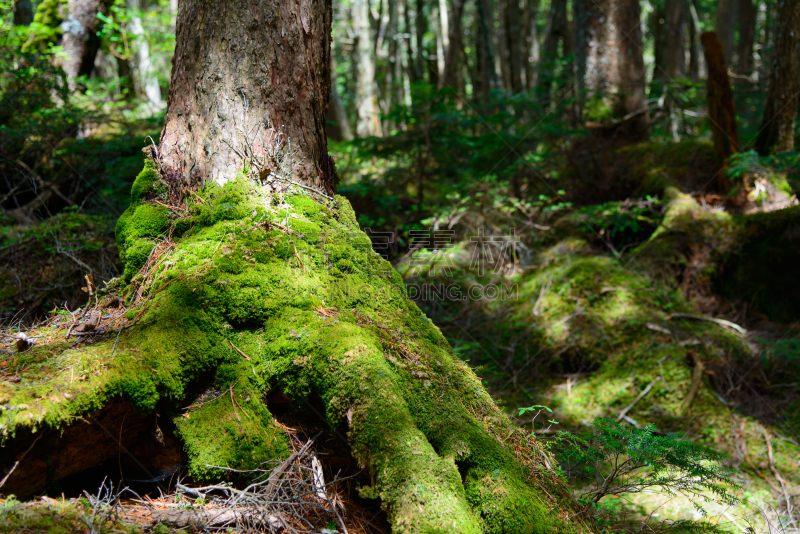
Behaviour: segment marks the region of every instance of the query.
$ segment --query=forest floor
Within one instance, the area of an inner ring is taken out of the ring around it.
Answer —
[[[452,244],[409,255],[397,266],[417,302],[449,340],[455,351],[475,368],[503,408],[520,425],[548,441],[557,431],[586,429],[597,416],[624,421],[638,429],[652,424],[658,434],[676,433],[728,455],[725,465],[733,469],[739,505],[706,504],[707,520],[730,532],[797,532],[800,528],[800,337],[796,273],[800,252],[792,239],[800,226],[800,209],[782,181],[770,176],[755,176],[764,194],[750,204],[727,210],[718,197],[697,192],[709,176],[709,144],[634,145],[595,161],[606,177],[584,188],[571,209],[534,211],[527,219],[495,205],[482,210],[466,224],[461,216]],[[51,310],[50,324],[73,320],[61,302],[74,309],[86,300],[84,271],[113,272],[118,261],[112,219],[65,212],[36,226],[0,228],[0,304],[10,336],[28,328],[17,320],[22,309]],[[109,517],[104,531],[86,524],[96,509],[89,498],[60,499],[56,494],[23,504],[8,496],[0,505],[0,532],[104,532],[116,527],[132,533],[153,526],[149,518],[129,523]],[[685,497],[657,492],[607,496],[600,507],[657,524],[700,518],[703,514]],[[33,363],[16,354],[16,339],[0,339],[0,381],[11,384]],[[520,408],[545,405],[552,413],[538,409],[520,415]],[[0,382],[0,403],[5,403],[6,387]],[[111,320],[128,321],[123,310]],[[512,226],[520,240],[507,239]],[[473,240],[479,227],[490,231]],[[131,503],[130,514],[145,515]],[[576,481],[578,495],[587,487]]]

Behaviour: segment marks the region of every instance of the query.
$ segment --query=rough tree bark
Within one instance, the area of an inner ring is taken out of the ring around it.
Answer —
[[[631,141],[649,139],[648,116],[646,110],[645,78],[640,17],[642,12],[639,0],[577,0],[575,4],[577,36],[576,43],[577,76],[579,87],[587,92],[586,101],[595,119],[628,117],[624,122],[625,137]]]
[[[701,36],[708,71],[707,88],[707,99],[708,115],[713,136],[715,149],[719,165],[723,166],[730,156],[739,151],[739,142],[734,105],[727,69],[724,48],[717,35],[713,32],[704,32]],[[722,191],[727,191],[731,185],[725,172],[718,172],[717,177],[717,186]]]
[[[94,66],[95,59],[101,43],[101,39],[96,33],[100,29],[101,21],[96,16],[98,12],[106,12],[110,0],[69,0],[67,7],[67,18],[61,25],[63,34],[61,43],[66,54],[62,67],[66,74],[71,86],[75,84],[74,80],[79,76],[90,74]]]
[[[198,480],[218,479],[223,472],[210,466],[249,469],[289,455],[286,437],[271,413],[273,399],[313,418],[341,440],[371,480],[358,491],[364,499],[380,499],[394,533],[436,532],[453,534],[587,532],[570,491],[552,470],[553,460],[530,433],[515,427],[490,397],[472,370],[452,351],[442,334],[407,296],[401,277],[373,249],[345,198],[332,196],[337,181],[324,136],[325,107],[328,99],[331,1],[265,0],[261,2],[182,0],[178,12],[176,45],[166,120],[160,146],[147,146],[145,167],[131,188],[131,204],[117,223],[117,242],[125,271],[93,309],[92,343],[64,338],[89,329],[69,317],[45,323],[25,357],[48,365],[0,388],[7,409],[0,410],[0,466],[11,466],[26,450],[31,461],[11,475],[2,491],[28,494],[83,467],[100,465],[130,452],[147,461],[122,421],[128,407],[142,433],[172,425],[183,447],[188,474]],[[87,426],[102,444],[85,447],[76,437]]]
[[[779,3],[774,54],[769,90],[759,133],[756,143],[757,149],[763,154],[786,152],[794,148],[795,125],[798,109],[798,95],[800,91],[800,3],[789,1]]]
[[[251,16],[248,10],[236,9],[229,2],[212,11],[203,0],[186,0],[179,7],[168,107],[160,143],[159,164],[173,195],[183,196],[186,190],[213,181],[221,185],[234,179],[247,161],[248,150],[259,159],[270,159],[275,139],[269,139],[267,132],[272,127],[283,136],[296,154],[295,179],[305,185],[329,193],[334,190],[333,166],[328,155],[324,128],[329,79],[329,13],[325,11],[325,3],[269,3]],[[274,34],[275,17],[296,22],[279,37]],[[268,160],[261,177],[267,179],[275,164]],[[202,32],[206,39],[194,38]]]

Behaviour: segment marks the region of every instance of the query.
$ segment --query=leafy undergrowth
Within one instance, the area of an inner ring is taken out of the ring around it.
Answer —
[[[797,208],[766,214],[735,216],[702,205],[670,185],[663,195],[664,209],[642,215],[653,230],[648,238],[629,233],[637,241],[623,254],[607,241],[615,234],[597,235],[604,228],[630,228],[631,215],[618,202],[573,212],[523,236],[514,251],[507,230],[468,239],[449,247],[412,254],[399,268],[422,308],[442,330],[457,352],[488,378],[493,395],[502,399],[511,415],[526,406],[549,406],[548,422],[520,416],[516,421],[546,437],[557,430],[580,430],[598,418],[610,418],[640,428],[653,424],[657,433],[678,433],[727,457],[723,464],[736,469],[734,494],[743,504],[707,504],[707,526],[719,525],[728,530],[791,528],[799,490],[800,391],[796,379],[800,357],[797,334],[792,328],[768,321],[765,312],[779,320],[796,319],[794,282],[785,275],[797,252],[791,241],[798,216]],[[599,502],[600,519],[611,529],[631,528],[619,519],[621,511],[662,525],[703,517],[684,496],[648,493],[610,495]],[[596,484],[575,481],[580,492],[590,491]],[[750,302],[749,314],[742,313],[742,304]]]
[[[79,314],[57,315],[26,335],[36,340],[28,350],[13,356],[14,341],[6,346],[6,375],[14,379],[3,384],[0,420],[3,462],[9,462],[32,433],[47,436],[30,452],[30,458],[51,458],[41,469],[12,474],[5,489],[17,487],[33,492],[64,473],[51,429],[67,429],[78,417],[89,417],[121,398],[138,414],[155,414],[173,424],[185,450],[188,474],[198,482],[210,478],[209,465],[250,470],[266,460],[287,457],[286,439],[263,400],[268,391],[281,391],[301,411],[309,399],[319,398],[327,422],[348,440],[354,459],[370,474],[371,484],[360,489],[362,499],[379,499],[395,531],[508,532],[580,531],[586,528],[579,520],[569,519],[574,504],[554,472],[540,469],[550,461],[538,442],[513,425],[487,393],[474,373],[454,355],[439,331],[405,295],[401,277],[373,251],[344,198],[321,204],[309,196],[255,184],[243,177],[222,187],[211,185],[194,195],[189,207],[169,205],[151,161],[133,185],[131,206],[118,222],[116,236],[125,271],[122,276]],[[110,434],[123,433],[114,421]],[[224,394],[207,397],[209,389]],[[102,460],[99,449],[91,460]]]

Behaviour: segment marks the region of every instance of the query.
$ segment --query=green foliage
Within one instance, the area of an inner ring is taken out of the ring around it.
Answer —
[[[408,244],[408,231],[422,228],[422,220],[449,210],[457,202],[467,203],[487,190],[493,195],[505,197],[504,203],[511,207],[514,201],[533,200],[542,195],[553,198],[559,197],[545,179],[556,178],[557,156],[575,133],[558,113],[546,114],[531,92],[515,95],[495,92],[489,102],[466,106],[447,89],[438,89],[428,84],[413,84],[410,106],[396,105],[385,117],[395,128],[385,137],[354,140],[351,144],[340,143],[332,148],[337,154],[337,167],[344,178],[339,190],[355,205],[361,226],[394,230],[402,243]],[[569,105],[572,101],[564,100],[557,111]],[[358,175],[358,180],[346,179]]]
[[[589,481],[596,481],[580,497],[586,503],[596,503],[609,494],[636,493],[658,488],[670,495],[680,494],[690,499],[699,513],[706,514],[699,501],[710,502],[715,501],[730,505],[735,505],[739,501],[730,491],[739,487],[730,479],[733,471],[720,465],[725,456],[709,447],[681,439],[679,434],[657,435],[653,424],[640,429],[610,419],[596,418],[593,425],[594,432],[574,433],[560,432],[557,437],[557,445],[561,450],[558,455],[568,474]]]

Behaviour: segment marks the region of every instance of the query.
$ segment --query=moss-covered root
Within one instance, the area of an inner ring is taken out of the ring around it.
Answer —
[[[246,469],[263,461],[284,457],[288,451],[267,409],[259,403],[269,389],[277,387],[297,402],[319,394],[325,406],[327,421],[346,436],[355,457],[370,474],[372,485],[361,490],[365,498],[381,498],[395,533],[541,533],[553,530],[584,530],[580,525],[570,526],[547,508],[565,509],[572,505],[550,497],[521,462],[511,442],[520,435],[488,395],[475,374],[454,354],[439,331],[406,296],[401,278],[372,249],[344,198],[326,207],[300,194],[276,195],[243,179],[199,192],[203,199],[177,219],[149,201],[161,195],[157,176],[149,163],[134,185],[131,206],[118,223],[117,238],[126,267],[124,297],[132,306],[128,318],[137,321],[117,340],[111,339],[60,353],[47,365],[65,370],[87,360],[103,369],[70,386],[69,402],[52,401],[66,377],[54,376],[31,391],[25,376],[10,395],[12,405],[36,406],[37,414],[22,419],[22,410],[0,412],[0,427],[6,437],[44,420],[54,426],[120,395],[140,411],[154,411],[157,404],[196,409],[176,411],[176,427],[188,454],[189,470],[196,479],[218,476],[207,465]],[[227,392],[212,401],[187,397],[192,391]],[[537,456],[536,443],[529,443],[529,457]]]
[[[458,471],[452,460],[439,457],[422,432],[418,429],[406,403],[400,387],[392,377],[395,373],[374,341],[367,338],[359,327],[339,324],[332,337],[338,340],[330,352],[326,362],[318,362],[329,369],[322,369],[320,385],[329,385],[324,392],[328,401],[337,405],[348,404],[352,420],[349,432],[349,440],[359,462],[368,467],[375,481],[372,491],[377,493],[385,504],[395,533],[416,532],[439,532],[480,533],[481,529],[467,502]]]

